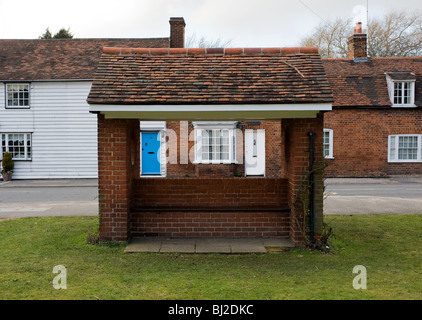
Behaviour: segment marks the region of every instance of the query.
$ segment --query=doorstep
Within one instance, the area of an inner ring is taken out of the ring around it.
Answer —
[[[150,252],[155,253],[224,253],[228,254],[249,253],[263,253],[283,251],[294,246],[288,239],[272,238],[167,238],[145,237],[143,238],[133,238],[125,249],[126,253]]]

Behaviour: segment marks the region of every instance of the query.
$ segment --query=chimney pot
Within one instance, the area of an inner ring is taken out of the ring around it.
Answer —
[[[362,24],[361,22],[357,22],[355,27],[354,29],[354,33],[357,34],[361,34],[362,32]]]

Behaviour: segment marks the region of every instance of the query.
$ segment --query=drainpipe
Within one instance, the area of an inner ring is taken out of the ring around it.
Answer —
[[[315,134],[314,132],[310,132],[308,133],[309,139],[309,173],[310,171],[309,178],[309,207],[310,217],[309,215],[310,223],[310,239],[311,243],[315,243],[314,234],[314,171],[313,173],[314,167],[315,153],[314,142]]]

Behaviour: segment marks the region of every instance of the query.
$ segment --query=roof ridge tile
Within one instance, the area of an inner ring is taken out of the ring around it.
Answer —
[[[109,47],[103,47],[103,54],[113,54],[124,55],[128,54],[149,55],[223,55],[281,55],[304,54],[318,54],[318,47],[264,47],[260,48],[256,47],[236,48],[131,48]]]

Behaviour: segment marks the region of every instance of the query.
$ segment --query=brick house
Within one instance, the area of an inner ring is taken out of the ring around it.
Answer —
[[[155,236],[170,237],[279,237],[291,239],[295,244],[304,244],[295,219],[303,211],[296,197],[304,180],[313,177],[312,190],[307,195],[312,213],[310,229],[316,236],[322,231],[322,174],[307,174],[315,159],[322,159],[323,112],[331,110],[332,96],[317,48],[254,48],[200,49],[104,48],[88,99],[91,113],[98,114],[98,146],[100,225],[100,238],[104,241],[127,241],[133,237]]]
[[[334,95],[333,111],[324,114],[324,153],[328,165],[325,171],[327,177],[354,176],[361,177],[412,174],[422,174],[422,57],[399,57],[377,58],[367,57],[367,36],[357,29],[355,34],[349,38],[349,57],[342,59],[324,59],[323,64]]]

